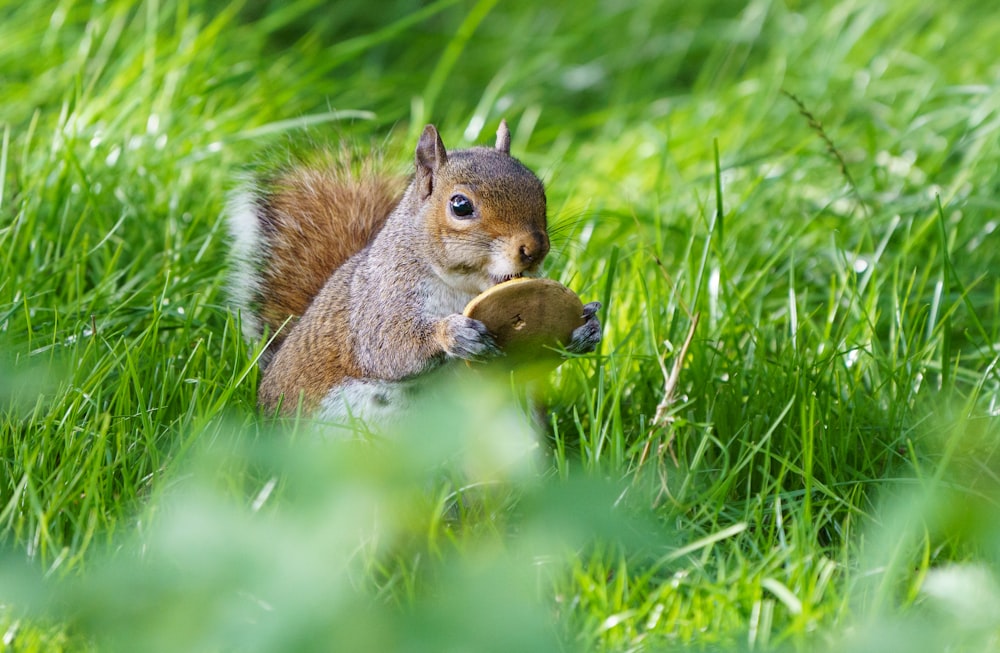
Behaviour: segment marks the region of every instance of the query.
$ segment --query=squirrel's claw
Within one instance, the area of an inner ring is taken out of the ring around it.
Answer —
[[[595,301],[587,304],[583,306],[583,318],[588,321],[590,318],[595,316],[597,312],[602,306],[601,302]]]
[[[567,351],[574,354],[584,354],[594,351],[602,339],[601,326],[596,314],[601,307],[601,302],[591,302],[583,306],[583,316],[585,323],[573,331],[570,342],[566,346]]]
[[[450,356],[467,360],[480,361],[498,357],[503,354],[495,339],[482,322],[459,314],[454,314],[449,316],[442,321],[442,334],[441,343],[445,352]]]

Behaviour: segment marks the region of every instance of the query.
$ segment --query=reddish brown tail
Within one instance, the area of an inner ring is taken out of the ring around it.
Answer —
[[[261,182],[247,185],[232,197],[227,211],[235,261],[231,284],[233,298],[242,314],[245,336],[255,341],[266,333],[271,334],[271,344],[260,362],[265,365],[284,338],[295,319],[302,315],[334,270],[367,245],[379,231],[405,190],[405,178],[379,171],[379,159],[372,157],[357,165],[346,148],[313,163],[290,167]]]

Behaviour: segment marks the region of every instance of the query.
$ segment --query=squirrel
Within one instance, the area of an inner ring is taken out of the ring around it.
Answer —
[[[483,323],[462,315],[463,307],[476,295],[496,284],[520,276],[538,276],[549,248],[545,190],[537,176],[510,154],[510,131],[502,120],[494,146],[447,151],[435,126],[425,126],[415,150],[415,170],[404,192],[401,179],[379,173],[368,163],[355,172],[344,149],[321,166],[293,164],[271,176],[248,182],[231,195],[227,209],[234,261],[230,292],[241,315],[245,338],[252,342],[271,337],[258,360],[261,371],[257,402],[264,411],[291,414],[299,410],[325,420],[342,421],[356,416],[372,422],[384,421],[410,402],[416,380],[451,359],[486,360],[503,354]],[[584,306],[583,325],[576,329],[566,349],[573,353],[593,352],[601,338],[597,301]]]

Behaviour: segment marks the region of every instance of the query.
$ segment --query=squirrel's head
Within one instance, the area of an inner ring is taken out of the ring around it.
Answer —
[[[476,293],[514,277],[537,274],[549,249],[546,215],[546,199],[542,183],[528,168],[510,155],[510,135],[506,122],[501,121],[495,148],[481,147],[447,152],[435,127],[431,125],[425,127],[416,149],[415,197],[429,237],[434,245],[430,248],[437,258],[434,262],[437,271],[449,285]]]

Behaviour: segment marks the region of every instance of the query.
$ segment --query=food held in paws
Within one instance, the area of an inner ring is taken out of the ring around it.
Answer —
[[[464,315],[483,322],[511,363],[531,362],[536,358],[557,358],[555,348],[567,345],[571,340],[573,331],[584,324],[582,302],[572,290],[551,279],[533,278],[516,278],[492,287],[474,298],[464,309]]]

